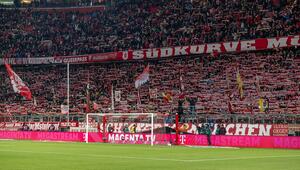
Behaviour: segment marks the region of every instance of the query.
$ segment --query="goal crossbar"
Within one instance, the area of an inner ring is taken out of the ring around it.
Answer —
[[[88,142],[89,125],[89,116],[104,116],[102,117],[107,116],[136,116],[134,117],[141,116],[150,116],[151,118],[151,139],[150,137],[151,142],[151,146],[153,146],[154,142],[154,115],[157,115],[154,113],[89,113],[87,114],[86,115],[86,128],[85,139],[87,144]]]

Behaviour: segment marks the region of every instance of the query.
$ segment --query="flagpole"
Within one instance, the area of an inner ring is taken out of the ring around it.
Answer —
[[[70,80],[69,73],[69,63],[67,63],[67,103],[68,107],[67,122],[68,127],[69,125],[69,119],[70,119],[69,115],[70,117],[69,112],[70,108],[69,110],[70,107],[68,106],[70,105],[70,101],[68,100],[70,100],[69,95],[70,97],[70,82],[69,78]]]
[[[111,108],[114,113],[114,89],[113,84],[112,82],[111,91]]]

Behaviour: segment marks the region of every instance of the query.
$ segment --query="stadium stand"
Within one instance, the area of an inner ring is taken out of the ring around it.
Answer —
[[[298,1],[277,1],[261,0],[251,1],[213,0],[209,1],[195,0],[138,1],[124,2],[104,10],[84,13],[63,11],[56,12],[50,11],[40,11],[35,8],[21,9],[0,8],[0,56],[19,58],[28,58],[62,56],[100,53],[126,50],[219,42],[292,35],[298,35],[300,31],[300,7]],[[196,114],[213,114],[224,113],[247,114],[261,113],[258,107],[258,99],[265,96],[269,103],[269,109],[266,113],[271,115],[288,114],[299,114],[300,108],[299,87],[300,89],[300,70],[299,49],[292,49],[234,54],[221,54],[217,57],[212,57],[207,55],[182,57],[160,60],[153,60],[145,62],[120,62],[79,65],[71,65],[70,69],[71,83],[71,93],[70,104],[72,113],[86,113],[87,95],[87,87],[89,83],[89,87],[91,111],[95,111],[92,106],[93,102],[99,104],[101,108],[110,108],[111,84],[117,90],[121,91],[121,102],[117,102],[115,110],[121,112],[146,111],[176,112],[178,100],[182,94],[188,97],[197,97]],[[66,65],[43,65],[41,66],[30,66],[14,67],[15,72],[28,84],[33,93],[34,101],[25,101],[13,92],[10,85],[10,81],[4,68],[0,68],[0,114],[60,114],[62,105],[66,102]],[[143,69],[148,62],[150,66],[150,81],[140,89],[141,105],[137,106],[136,101],[137,91],[134,87],[134,79]],[[240,99],[236,85],[236,76],[238,68],[244,83],[244,98]],[[169,94],[170,101],[165,100],[161,93]],[[185,113],[188,113],[188,102],[185,102]],[[260,94],[256,91],[259,78]],[[157,95],[149,98],[149,93]],[[181,91],[181,85],[186,89]]]
[[[149,61],[150,65],[150,82],[140,88],[142,104],[139,109],[149,110],[150,111],[159,110],[163,112],[176,110],[178,98],[181,94],[180,89],[181,83],[184,87],[186,97],[198,97],[196,108],[197,113],[229,113],[228,102],[231,101],[232,105],[232,109],[234,113],[259,113],[258,104],[257,104],[259,97],[268,97],[270,108],[268,113],[273,114],[297,114],[300,110],[299,87],[300,89],[300,69],[299,50],[288,50],[279,52],[275,51],[271,52],[251,53],[236,55],[228,54],[220,56],[216,58],[199,56],[193,57]],[[143,62],[138,62],[116,63],[109,63],[82,65],[70,65],[71,107],[71,112],[85,112],[84,106],[87,96],[86,90],[87,84],[89,84],[90,100],[99,104],[104,108],[110,108],[111,83],[115,85],[114,90],[121,91],[121,102],[116,103],[116,110],[122,112],[130,112],[130,110],[139,110],[136,107],[136,101],[137,91],[134,86],[135,77],[141,72],[145,65]],[[32,102],[23,101],[21,97],[13,93],[9,79],[4,69],[1,70],[1,89],[0,102],[4,104],[1,111],[27,114],[25,113],[60,113],[60,105],[64,103],[66,99],[66,82],[67,74],[65,65],[44,65],[39,66],[15,67],[15,70],[25,82],[27,82],[36,100],[37,106]],[[236,68],[238,68],[243,80],[244,86],[244,100],[241,100],[236,86]],[[168,93],[172,96],[172,101],[165,101],[162,96],[162,93]],[[259,83],[261,94],[257,93],[257,79],[260,79]],[[157,97],[150,98],[149,95],[153,89]],[[185,108],[188,108],[187,101]],[[180,77],[184,80],[181,82]],[[226,76],[229,81],[226,81]]]
[[[271,1],[267,0],[247,1],[214,0],[210,1],[196,0],[179,0],[173,1],[167,0],[161,1],[153,0],[145,2],[145,1],[138,0],[128,2],[126,1],[104,11],[99,11],[82,14],[77,12],[43,12],[32,9],[19,10],[17,9],[0,9],[1,14],[0,33],[0,50],[3,56],[9,49],[13,49],[12,57],[45,57],[61,55],[75,55],[117,51],[122,50],[172,46],[238,40],[251,39],[263,37],[272,37],[299,34],[300,20],[299,3],[296,1]]]

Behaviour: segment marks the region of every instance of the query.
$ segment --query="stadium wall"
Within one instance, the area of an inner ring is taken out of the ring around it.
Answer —
[[[300,137],[274,136],[216,136],[211,136],[212,145],[215,146],[238,147],[265,148],[277,148],[296,149],[300,149]],[[85,133],[79,132],[35,132],[13,131],[0,131],[0,139],[28,140],[45,141],[54,141],[77,142],[85,142]],[[150,138],[146,136],[150,134],[133,134],[115,133],[113,134],[108,134],[108,142],[112,143],[127,144],[146,144],[150,143]],[[206,136],[202,135],[189,135],[180,135],[179,141],[181,145],[206,146],[207,142]],[[155,144],[165,144],[167,141],[175,139],[175,134],[155,134]],[[101,133],[89,133],[89,142],[103,142]]]

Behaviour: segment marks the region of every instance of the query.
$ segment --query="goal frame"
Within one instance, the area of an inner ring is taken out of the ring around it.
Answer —
[[[89,127],[89,116],[103,116],[101,117],[110,116],[132,116],[143,115],[150,116],[151,118],[151,146],[155,145],[154,144],[154,119],[155,113],[87,113],[86,116],[86,122],[85,139],[86,143],[90,143],[88,141],[89,137],[88,139]]]

